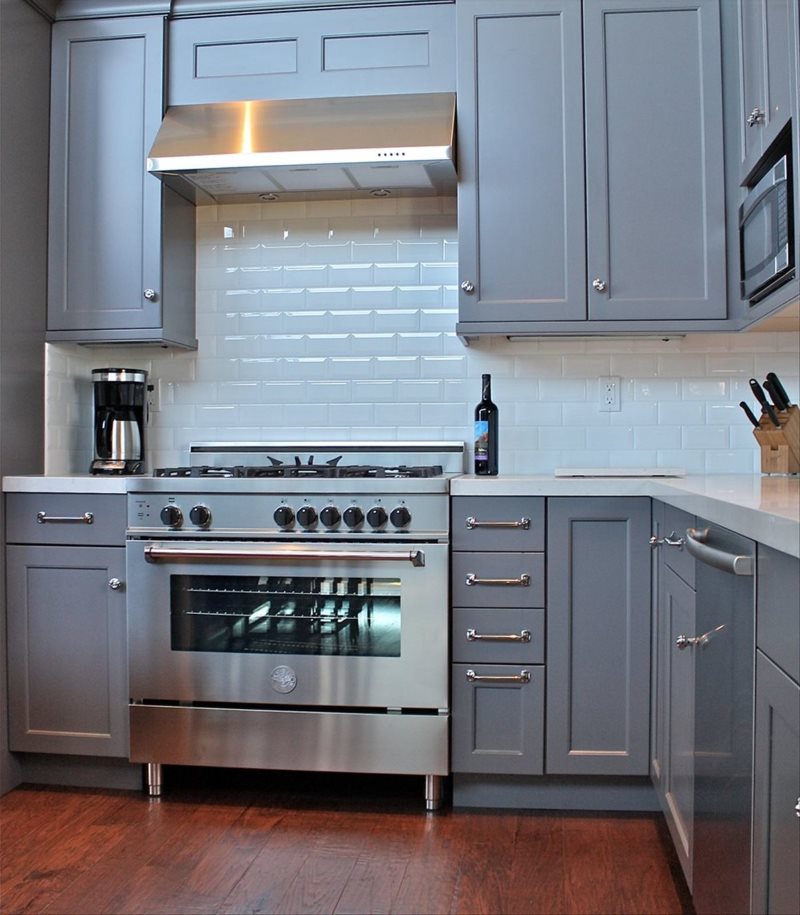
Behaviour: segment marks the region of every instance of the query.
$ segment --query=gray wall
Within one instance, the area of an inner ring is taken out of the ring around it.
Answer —
[[[50,28],[49,21],[24,0],[0,0],[0,475],[43,472],[44,361],[44,333],[46,297],[47,206]],[[0,559],[0,795],[21,781],[19,767],[8,751],[6,714],[5,567]],[[0,502],[0,557],[4,552],[5,520]]]

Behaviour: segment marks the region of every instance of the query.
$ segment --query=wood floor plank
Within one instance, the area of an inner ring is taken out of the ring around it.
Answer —
[[[507,890],[503,912],[512,915],[555,915],[566,912],[564,846],[560,815],[525,812],[519,815],[518,829],[513,850]]]

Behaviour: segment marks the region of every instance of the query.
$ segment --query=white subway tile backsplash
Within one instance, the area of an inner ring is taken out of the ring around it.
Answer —
[[[125,346],[87,349],[65,343],[46,346],[47,471],[85,471],[91,458],[91,368],[115,364],[145,369],[162,383],[161,411],[152,415],[147,438],[152,466],[185,463],[190,442],[213,439],[471,439],[473,409],[480,396],[480,374],[492,373],[493,397],[501,413],[500,469],[505,473],[551,473],[556,466],[680,466],[691,472],[757,472],[758,448],[737,402],[744,399],[757,409],[746,379],[776,370],[794,401],[800,396],[799,334],[696,334],[667,340],[630,338],[484,339],[466,348],[455,335],[458,307],[458,252],[455,198],[363,199],[198,207],[197,292],[197,352],[149,350]],[[621,378],[621,411],[603,414],[597,410],[597,377],[612,374]]]

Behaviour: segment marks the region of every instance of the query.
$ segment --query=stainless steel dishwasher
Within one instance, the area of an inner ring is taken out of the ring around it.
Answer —
[[[692,649],[695,661],[695,740],[693,897],[697,915],[746,915],[750,910],[754,651],[755,637],[755,543],[723,528],[700,523],[686,532],[686,547],[696,560],[696,635],[685,638],[684,646]]]

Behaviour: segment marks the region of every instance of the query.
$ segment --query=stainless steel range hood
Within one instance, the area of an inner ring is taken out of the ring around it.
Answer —
[[[356,195],[396,196],[455,194],[455,95],[450,93],[287,100],[248,101],[169,107],[147,159],[147,170],[195,204],[283,199],[332,198]]]

